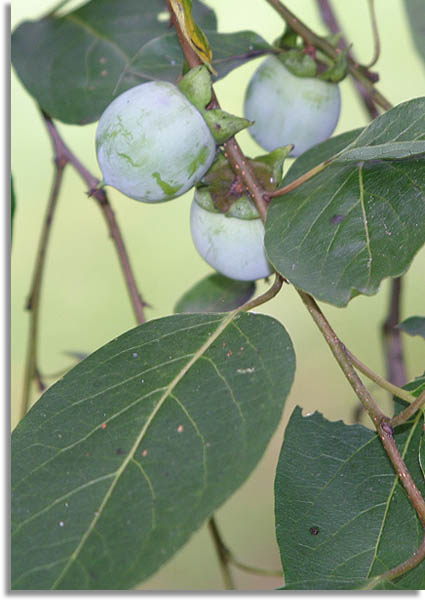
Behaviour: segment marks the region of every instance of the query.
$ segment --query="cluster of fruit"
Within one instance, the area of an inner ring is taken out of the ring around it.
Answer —
[[[153,203],[166,201],[179,196],[196,186],[191,212],[191,230],[195,246],[203,258],[215,269],[230,278],[249,281],[267,277],[272,271],[264,252],[264,226],[253,203],[240,180],[233,174],[219,146],[237,132],[246,127],[260,146],[272,153],[249,162],[265,189],[274,189],[278,183],[279,175],[273,165],[282,167],[284,156],[296,156],[331,135],[338,121],[340,106],[339,88],[336,84],[313,77],[297,77],[275,56],[269,56],[254,73],[247,89],[245,101],[245,120],[217,110],[206,111],[211,98],[211,82],[207,69],[203,67],[192,69],[181,81],[177,87],[170,83],[157,81],[141,84],[123,93],[108,106],[99,122],[96,135],[97,154],[105,185],[111,185],[126,195],[139,201]]]

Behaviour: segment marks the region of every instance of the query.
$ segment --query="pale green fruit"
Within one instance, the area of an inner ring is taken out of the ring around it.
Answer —
[[[105,184],[111,185],[130,197],[143,202],[159,202],[169,200],[186,192],[206,173],[214,159],[216,147],[213,137],[201,114],[173,84],[166,82],[148,82],[132,88],[117,97],[106,109],[100,119],[96,134],[96,146],[98,160]]]
[[[220,212],[208,210],[204,207],[212,205],[210,193],[196,190],[194,199],[192,203],[190,220],[192,237],[195,245],[199,253],[209,265],[224,275],[235,280],[250,281],[267,277],[272,273],[272,269],[267,260],[264,249],[264,226],[255,208],[245,195],[235,202],[227,215]],[[231,214],[245,217],[239,218]]]
[[[339,119],[341,102],[339,88],[337,84],[308,77],[297,77],[288,70],[277,57],[271,56],[264,61],[256,71],[250,81],[245,95],[245,118],[256,122],[248,130],[260,146],[269,151],[290,144],[295,144],[291,156],[298,156],[311,147],[328,138],[333,132]]]

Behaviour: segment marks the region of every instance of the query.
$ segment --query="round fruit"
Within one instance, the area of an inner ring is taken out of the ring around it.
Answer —
[[[132,88],[117,97],[106,109],[100,119],[96,134],[97,155],[105,183],[114,187],[134,199],[146,202],[159,202],[171,199],[182,194],[192,187],[208,170],[215,156],[216,147],[214,139],[201,114],[173,84],[166,82],[148,82]]]
[[[328,138],[334,130],[339,118],[341,101],[339,88],[337,84],[310,77],[298,77],[291,73],[277,57],[271,56],[264,61],[256,71],[251,79],[246,92],[245,103],[245,118],[256,122],[248,129],[258,144],[268,151],[290,144],[295,144],[291,156],[297,156],[316,144]]]
[[[250,281],[267,277],[272,273],[272,269],[267,260],[264,249],[264,226],[255,207],[247,197],[243,196],[234,203],[227,214],[222,213],[214,210],[210,193],[205,191],[196,190],[191,209],[191,232],[195,246],[200,254],[208,264],[224,275],[235,280]]]

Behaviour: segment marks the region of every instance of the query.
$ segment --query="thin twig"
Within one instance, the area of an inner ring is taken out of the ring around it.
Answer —
[[[232,575],[230,570],[228,556],[229,558],[229,552],[223,542],[214,517],[213,515],[208,521],[208,525],[215,547],[217,555],[219,559],[219,563],[226,590],[234,590],[235,586]]]
[[[408,420],[419,410],[420,410],[425,403],[425,389],[412,403],[397,415],[392,418],[389,423],[393,428],[404,423]]]
[[[402,387],[407,382],[406,372],[404,364],[402,344],[402,336],[401,331],[397,326],[400,321],[402,284],[402,278],[400,277],[392,280],[391,285],[390,298],[388,316],[382,326],[382,333],[383,343],[387,366],[387,379],[399,387]]]
[[[346,350],[347,355],[353,365],[361,372],[383,389],[387,390],[390,393],[410,403],[412,403],[415,399],[413,395],[408,391],[400,387],[393,384],[375,372],[362,362],[353,354],[347,349]]]
[[[291,28],[306,41],[308,45],[313,46],[321,50],[334,59],[338,57],[340,50],[335,48],[324,38],[316,34],[297,17],[279,0],[266,0],[280,15]],[[374,102],[380,106],[385,110],[389,110],[392,106],[390,102],[375,88],[374,83],[375,77],[365,68],[361,66],[348,55],[348,70],[353,77],[361,83],[367,90]]]
[[[55,145],[61,148],[61,151],[83,180],[88,185],[89,193],[97,202],[107,223],[110,235],[114,243],[125,279],[126,284],[135,316],[138,323],[145,323],[144,307],[145,305],[139,292],[121,232],[112,208],[110,204],[105,191],[99,187],[100,181],[93,175],[89,172],[79,160],[65,144],[60,135],[51,118],[43,112],[44,120],[49,133]]]
[[[375,65],[379,59],[380,55],[380,40],[375,9],[374,0],[368,0],[372,29],[373,33],[374,45],[374,52],[373,57],[370,62],[365,65],[366,68],[369,69]]]
[[[387,454],[390,459],[402,485],[405,489],[411,503],[415,509],[419,519],[425,528],[425,502],[406,466],[402,458],[395,442],[393,429],[388,422],[383,421],[378,425],[377,430]]]
[[[268,198],[280,197],[299,187],[306,182],[321,172],[331,164],[332,164],[334,156],[314,167],[290,183],[282,187],[267,194]]]
[[[337,33],[341,34],[338,46],[341,50],[348,50],[348,43],[337,20],[334,12],[330,4],[329,0],[318,0],[319,9],[322,17],[322,19],[332,33],[336,34]],[[353,76],[351,79],[368,114],[371,120],[375,119],[379,114],[372,97],[367,88],[356,79]],[[357,62],[351,49],[348,54],[356,64]]]
[[[50,238],[51,228],[63,179],[63,172],[68,161],[60,146],[54,143],[55,161],[55,171],[53,183],[42,228],[30,293],[27,301],[26,308],[29,312],[29,337],[24,371],[23,394],[20,413],[20,418],[23,418],[28,411],[31,399],[31,389],[34,378],[37,378],[38,370],[37,364],[40,299],[46,257],[48,245]],[[41,379],[38,378],[40,388]]]

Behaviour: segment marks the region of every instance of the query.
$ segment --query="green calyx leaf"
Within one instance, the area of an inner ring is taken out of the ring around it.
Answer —
[[[211,76],[206,66],[199,66],[191,69],[185,74],[178,84],[179,89],[198,110],[203,111],[205,107],[211,100]]]
[[[276,149],[269,153],[255,158],[255,161],[263,163],[269,166],[272,170],[272,177],[274,180],[275,187],[276,189],[280,186],[283,176],[282,174],[284,162],[293,148],[293,145],[288,145]]]
[[[243,118],[235,116],[220,109],[214,109],[212,110],[201,110],[202,114],[217,144],[222,144],[242,130],[251,126],[253,122]]]
[[[220,153],[210,169],[197,187],[195,198],[198,204],[210,212],[220,212],[233,217],[243,219],[254,219],[259,217],[256,207],[251,199],[241,178],[235,174],[223,153]],[[282,154],[286,151],[280,147],[268,155],[253,159],[247,159],[263,189],[270,192],[276,189],[276,174],[280,181],[283,161]]]
[[[334,60],[327,57],[327,61],[330,66],[326,70],[322,72],[318,75],[319,79],[335,83],[337,83],[344,79],[347,73],[348,63],[348,56],[349,48],[346,48],[338,54],[337,58]]]
[[[196,190],[194,198],[198,205],[209,212],[220,213],[224,213],[226,217],[231,217],[246,220],[258,219],[259,215],[255,206],[246,193],[238,198],[233,200],[233,203],[227,206],[225,211],[220,208],[225,208],[225,200],[223,197],[221,204],[213,199],[212,195],[207,188],[200,188]]]
[[[315,77],[318,70],[317,64],[311,55],[306,53],[301,49],[293,49],[277,54],[277,57],[291,73],[299,77]]]

